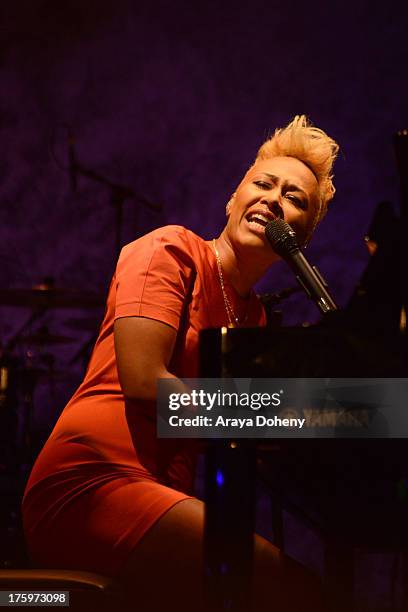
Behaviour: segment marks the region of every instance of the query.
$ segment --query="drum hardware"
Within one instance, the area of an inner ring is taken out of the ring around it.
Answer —
[[[9,465],[10,469],[16,469],[21,475],[27,473],[34,458],[33,432],[34,394],[38,383],[49,383],[52,394],[55,388],[55,383],[67,379],[67,373],[54,367],[55,358],[52,354],[42,352],[45,346],[56,346],[74,342],[74,338],[66,335],[52,334],[45,324],[32,332],[50,308],[92,308],[101,306],[104,302],[104,297],[93,293],[75,289],[56,287],[52,278],[45,278],[43,282],[31,288],[4,289],[0,291],[0,305],[31,308],[31,312],[26,320],[7,343],[0,355],[0,430],[7,432],[1,445],[2,454],[0,463]],[[24,357],[14,357],[14,350],[24,346]],[[35,354],[30,347],[39,349],[39,354]],[[11,468],[11,463],[15,464],[15,468]]]
[[[4,415],[4,411],[9,409],[10,404],[15,403],[15,397],[16,387],[15,383],[16,379],[16,371],[17,359],[5,353],[0,352],[0,416]]]
[[[6,401],[9,384],[9,369],[6,364],[0,364],[0,408],[4,405]]]
[[[50,333],[46,326],[42,326],[36,331],[32,332],[33,325],[42,319],[48,310],[52,308],[94,308],[102,306],[104,302],[104,296],[76,289],[55,287],[54,280],[50,277],[46,277],[43,282],[31,288],[4,289],[0,291],[0,305],[31,308],[32,311],[28,318],[8,342],[3,352],[11,359],[14,349],[18,346],[27,346],[38,347],[67,344],[76,340],[68,336]],[[32,352],[26,351],[24,367],[19,367],[19,378],[24,388],[22,418],[24,424],[19,427],[26,431],[24,445],[28,447],[27,455],[30,455],[29,415],[33,405],[33,396],[36,384],[40,380],[49,380],[52,384],[57,376],[62,381],[64,373],[54,370],[53,365],[48,364],[47,369],[43,368],[39,370],[31,364]],[[8,373],[3,369],[3,379]],[[15,406],[17,411],[17,400]]]
[[[0,389],[0,414],[1,424],[6,425],[7,435],[4,439],[3,443],[5,454],[18,466],[18,470],[23,474],[29,470],[33,462],[35,449],[33,435],[34,395],[39,384],[45,384],[49,386],[50,394],[54,395],[57,383],[71,381],[69,373],[65,370],[55,367],[55,356],[50,353],[35,354],[30,350],[26,350],[24,357],[3,357],[0,361],[0,381],[7,381],[7,389]]]
[[[33,420],[34,393],[38,383],[48,382],[53,393],[55,383],[67,379],[67,373],[55,368],[55,357],[49,353],[41,353],[43,347],[63,345],[76,341],[73,337],[51,333],[45,324],[32,332],[50,308],[98,308],[104,304],[104,296],[87,291],[76,289],[56,287],[53,277],[45,277],[41,283],[29,288],[0,289],[0,305],[26,308],[30,308],[31,312],[26,320],[8,342],[0,356],[0,431],[6,432],[0,448],[4,455],[4,461],[0,456],[0,463],[8,463],[12,460],[21,474],[25,474],[32,464],[34,450],[33,441]],[[26,348],[24,358],[17,358],[13,354],[17,346]],[[35,354],[29,347],[40,349],[40,354]]]
[[[17,437],[19,416],[18,405],[18,371],[19,362],[18,358],[1,351],[0,356],[0,462],[2,470],[6,476],[10,472],[14,473],[18,464],[18,446]]]

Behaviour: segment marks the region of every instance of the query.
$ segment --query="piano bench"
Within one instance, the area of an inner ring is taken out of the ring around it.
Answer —
[[[56,593],[61,592],[69,592],[69,609],[75,612],[89,612],[94,610],[100,612],[111,612],[116,609],[123,611],[130,610],[131,606],[118,586],[112,578],[84,571],[66,570],[30,569],[0,569],[0,591],[18,592],[23,591],[34,593],[49,591]],[[19,607],[17,601],[12,607]]]

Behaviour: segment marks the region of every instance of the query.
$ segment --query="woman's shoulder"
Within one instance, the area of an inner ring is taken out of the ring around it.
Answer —
[[[180,225],[167,225],[156,229],[146,234],[123,247],[122,253],[125,254],[142,247],[148,247],[153,248],[158,247],[165,248],[173,246],[179,248],[191,250],[206,244],[204,239],[199,236],[192,231]]]

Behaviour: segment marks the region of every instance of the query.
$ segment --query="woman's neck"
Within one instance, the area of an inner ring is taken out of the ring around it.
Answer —
[[[277,257],[272,252],[265,255],[261,254],[257,251],[251,253],[247,251],[243,252],[233,248],[228,236],[224,230],[216,240],[216,246],[224,273],[238,294],[244,297],[248,296],[252,287],[257,283]]]

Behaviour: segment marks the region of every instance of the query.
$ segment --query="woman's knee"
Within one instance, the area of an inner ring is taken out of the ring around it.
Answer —
[[[178,503],[165,513],[145,535],[135,548],[119,576],[119,581],[129,594],[134,593],[137,600],[154,607],[166,604],[164,609],[173,609],[169,606],[174,603],[175,609],[184,610],[199,609],[203,598],[203,542],[204,504],[197,499],[187,499]]]

